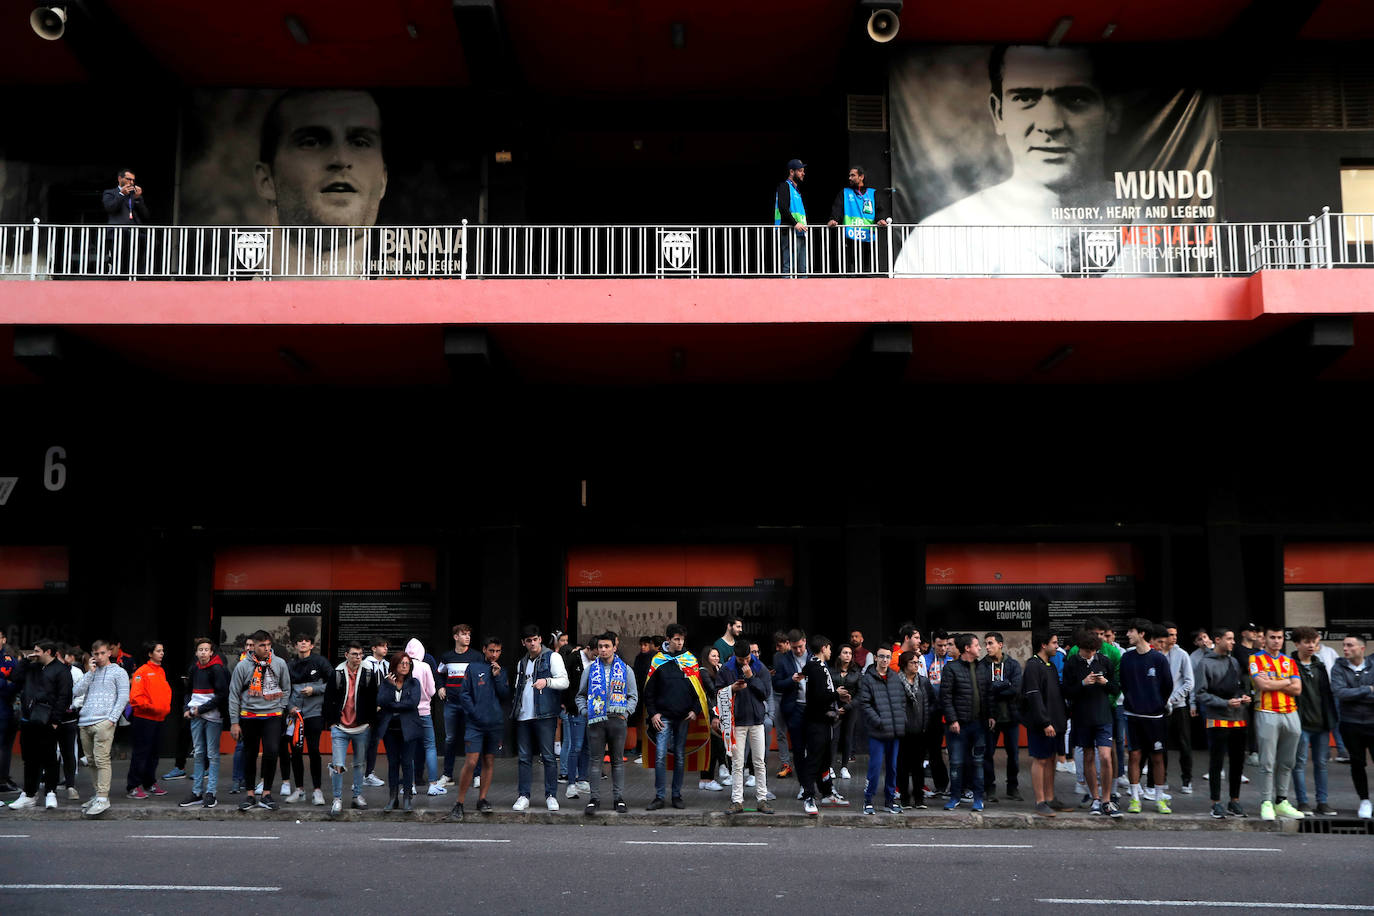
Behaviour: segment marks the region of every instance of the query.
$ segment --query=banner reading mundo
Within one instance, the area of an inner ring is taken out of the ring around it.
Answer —
[[[895,268],[897,275],[962,271],[951,239],[983,246],[979,273],[1103,275],[1148,270],[1139,266],[1172,246],[1172,254],[1203,262],[1212,257],[1213,233],[1207,224],[1220,220],[1216,99],[1198,89],[1159,83],[1174,71],[1160,70],[1151,51],[1128,47],[944,46],[916,48],[896,60],[889,71],[896,220],[925,227],[966,227],[969,231],[924,232],[918,229],[904,245]],[[1074,230],[1000,231],[979,235],[973,227],[1061,227]]]

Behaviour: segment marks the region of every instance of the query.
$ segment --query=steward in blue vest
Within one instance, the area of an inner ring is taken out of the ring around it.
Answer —
[[[829,226],[845,225],[845,237],[867,242],[873,237],[868,227],[876,225],[890,225],[891,219],[886,207],[879,204],[875,189],[865,187],[865,173],[862,166],[854,166],[849,170],[847,187],[840,192],[832,206]]]

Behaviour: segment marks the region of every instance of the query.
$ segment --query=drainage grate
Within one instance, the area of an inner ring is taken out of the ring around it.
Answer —
[[[1321,818],[1309,816],[1297,822],[1298,832],[1310,834],[1347,835],[1374,835],[1374,821],[1355,818]]]

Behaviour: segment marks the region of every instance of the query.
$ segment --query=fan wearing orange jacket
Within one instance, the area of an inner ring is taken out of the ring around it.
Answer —
[[[131,726],[131,756],[126,787],[130,798],[145,799],[151,795],[159,796],[167,794],[156,782],[158,736],[162,722],[171,710],[171,688],[162,665],[166,649],[160,642],[149,641],[142,645],[147,660],[135,672],[130,684]]]

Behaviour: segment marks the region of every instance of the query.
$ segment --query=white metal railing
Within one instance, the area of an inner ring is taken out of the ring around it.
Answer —
[[[0,279],[125,279],[532,278],[811,277],[1246,276],[1263,269],[1307,269],[1374,265],[1374,215],[1323,212],[1298,222],[1187,224],[1085,224],[1030,226],[970,226],[812,227],[804,234],[773,226],[503,226],[309,227],[83,226],[34,223],[0,226]]]

